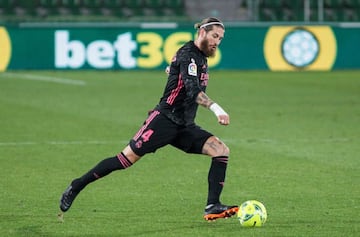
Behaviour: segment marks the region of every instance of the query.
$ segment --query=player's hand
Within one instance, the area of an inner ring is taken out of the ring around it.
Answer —
[[[214,112],[214,113],[218,119],[218,122],[222,125],[229,125],[230,121],[230,117],[229,116],[217,103],[214,103],[210,105],[209,109]]]
[[[229,115],[225,114],[221,115],[219,115],[218,118],[218,122],[222,125],[228,125],[230,124],[230,120]]]

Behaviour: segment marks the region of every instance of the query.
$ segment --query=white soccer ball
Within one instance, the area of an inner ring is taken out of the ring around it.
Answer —
[[[264,225],[267,219],[267,212],[265,206],[260,202],[256,200],[248,200],[240,205],[237,215],[238,219],[239,220],[241,225],[245,227],[259,227]]]

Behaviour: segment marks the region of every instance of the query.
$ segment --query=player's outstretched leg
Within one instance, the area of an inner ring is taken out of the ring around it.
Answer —
[[[205,208],[204,219],[208,221],[212,221],[217,219],[220,218],[228,218],[234,215],[238,212],[239,207],[235,205],[234,206],[230,206],[219,203],[215,204],[211,204],[209,205]]]
[[[90,183],[109,174],[113,171],[118,170],[129,168],[133,163],[127,158],[123,152],[114,157],[111,157],[103,160],[92,169],[85,174],[81,177],[72,181],[71,183],[63,193],[60,200],[60,207],[61,211],[66,212],[71,206],[73,202],[82,189],[83,189]]]

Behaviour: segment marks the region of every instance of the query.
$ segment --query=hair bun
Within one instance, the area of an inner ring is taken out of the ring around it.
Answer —
[[[201,25],[201,23],[195,23],[194,25],[194,29],[199,29]]]

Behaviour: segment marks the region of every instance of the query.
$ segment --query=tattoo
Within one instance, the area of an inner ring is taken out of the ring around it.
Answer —
[[[228,155],[226,149],[227,149],[225,145],[219,140],[213,140],[211,139],[204,144],[203,151],[204,154],[209,154],[224,155]]]
[[[197,97],[196,100],[197,103],[202,106],[208,108],[214,103],[204,92],[200,92]]]

